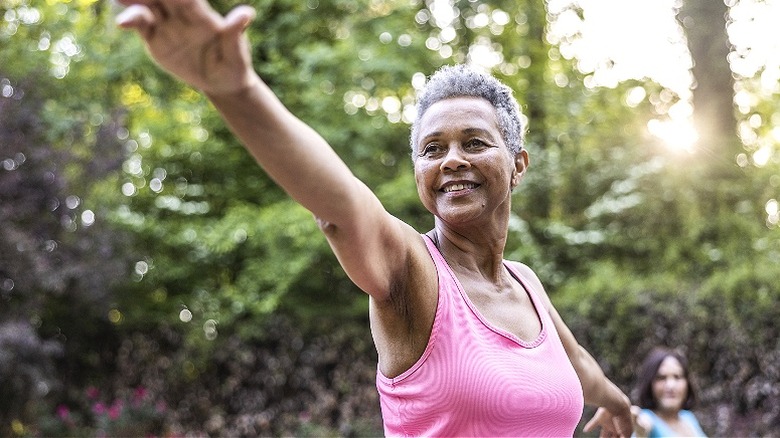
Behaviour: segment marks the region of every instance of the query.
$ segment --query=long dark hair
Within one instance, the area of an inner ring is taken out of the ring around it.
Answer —
[[[683,374],[687,382],[687,395],[682,408],[688,410],[692,409],[696,401],[695,391],[690,378],[688,362],[683,353],[677,350],[661,347],[656,347],[649,353],[639,369],[637,384],[635,390],[636,397],[638,398],[638,405],[642,408],[653,410],[657,408],[657,402],[654,397],[652,387],[659,368],[662,362],[668,357],[672,357],[678,360],[683,369]]]

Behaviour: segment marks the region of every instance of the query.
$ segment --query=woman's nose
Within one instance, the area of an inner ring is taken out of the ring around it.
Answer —
[[[678,379],[674,378],[666,378],[664,382],[664,386],[669,389],[672,388],[676,387],[678,383]]]
[[[470,162],[466,159],[465,155],[459,145],[452,144],[448,149],[443,161],[442,160],[441,169],[444,170],[453,171],[466,169],[470,167]]]

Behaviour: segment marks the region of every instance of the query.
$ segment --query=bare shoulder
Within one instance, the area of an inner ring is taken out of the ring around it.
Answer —
[[[523,263],[515,261],[507,261],[511,266],[517,270],[522,277],[539,297],[543,300],[548,308],[552,307],[549,297],[541,281],[535,271],[527,265]]]
[[[508,263],[514,268],[522,275],[523,279],[529,282],[534,289],[538,289],[542,293],[546,295],[546,291],[545,291],[540,279],[532,268],[525,264],[520,262],[510,260]]]
[[[421,235],[409,225],[388,213],[377,203],[374,207],[367,206],[365,212],[352,214],[351,220],[336,226],[320,221],[320,226],[344,270],[355,284],[379,303],[390,301],[393,294],[412,276],[422,276],[426,270],[426,261],[430,259]]]

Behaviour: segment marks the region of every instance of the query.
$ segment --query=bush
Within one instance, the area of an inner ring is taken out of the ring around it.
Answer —
[[[164,435],[164,419],[168,412],[165,403],[158,400],[143,387],[137,387],[127,394],[107,398],[95,387],[90,387],[81,392],[82,396],[75,400],[71,404],[59,403],[54,410],[40,414],[37,424],[33,426],[35,435],[50,437],[82,436],[105,437],[148,437]]]
[[[780,268],[776,264],[755,262],[735,265],[700,282],[693,278],[683,281],[658,273],[646,277],[622,275],[617,266],[607,263],[596,264],[586,279],[572,279],[560,290],[552,295],[553,302],[580,342],[594,355],[610,378],[630,395],[635,379],[635,371],[648,351],[658,344],[682,349],[688,357],[695,385],[699,388],[699,403],[696,410],[705,432],[720,436],[773,435],[780,431],[780,330],[776,323],[780,318],[780,291],[775,284],[780,275]]]
[[[19,421],[31,411],[33,405],[39,402],[53,389],[62,385],[55,371],[54,361],[62,352],[62,346],[54,341],[41,340],[30,323],[19,321],[9,321],[0,324],[0,386],[2,393],[0,400],[0,435],[8,436],[12,433],[7,428],[13,424],[12,429],[19,430]]]

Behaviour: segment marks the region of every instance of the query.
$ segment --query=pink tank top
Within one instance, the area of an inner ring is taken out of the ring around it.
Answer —
[[[378,372],[377,383],[386,436],[572,436],[583,412],[583,395],[580,382],[570,362],[551,319],[539,297],[523,283],[519,274],[506,262],[506,267],[528,293],[541,322],[541,332],[535,340],[527,342],[510,333],[493,326],[482,317],[465,293],[456,277],[432,241],[426,235],[425,240],[438,271],[439,295],[436,313],[428,345],[420,359],[409,369],[397,377],[389,378]]]

